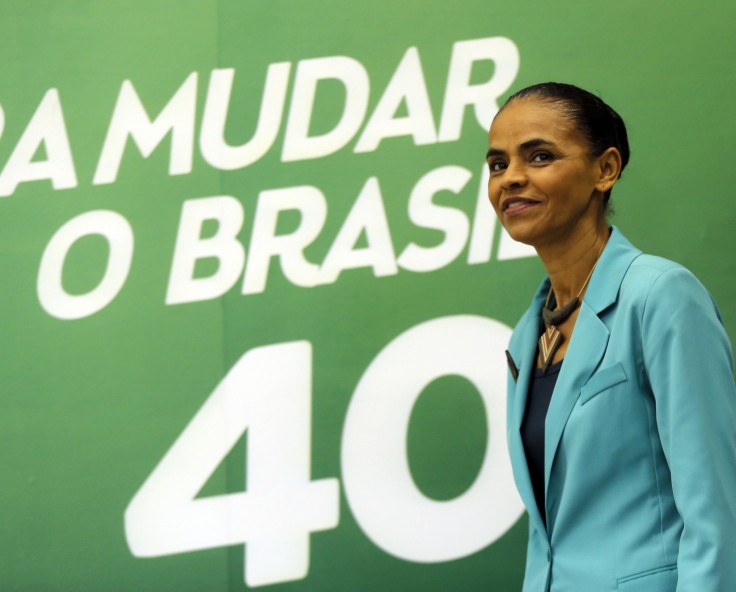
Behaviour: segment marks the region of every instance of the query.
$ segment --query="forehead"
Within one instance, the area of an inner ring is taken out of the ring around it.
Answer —
[[[532,139],[542,138],[552,143],[563,145],[582,145],[587,148],[587,142],[583,135],[576,128],[563,108],[559,103],[548,101],[533,97],[514,100],[505,106],[493,120],[489,133],[489,143],[490,147],[508,151]]]

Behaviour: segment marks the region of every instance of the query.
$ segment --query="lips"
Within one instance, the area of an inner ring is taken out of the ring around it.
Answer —
[[[522,212],[529,207],[539,203],[539,201],[523,197],[509,197],[502,202],[501,207],[502,212],[511,215]]]

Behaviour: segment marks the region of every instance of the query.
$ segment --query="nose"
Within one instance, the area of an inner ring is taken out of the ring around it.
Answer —
[[[523,162],[521,162],[517,159],[513,159],[508,163],[501,180],[501,184],[502,188],[507,190],[516,187],[524,186],[527,181],[527,172]]]

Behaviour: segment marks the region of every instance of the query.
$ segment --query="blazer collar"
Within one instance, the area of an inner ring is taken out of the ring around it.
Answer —
[[[622,281],[631,263],[640,255],[641,251],[632,245],[614,225],[609,239],[599,259],[590,281],[583,300],[594,313],[599,314],[616,302]],[[546,284],[549,290],[549,280],[547,279]]]

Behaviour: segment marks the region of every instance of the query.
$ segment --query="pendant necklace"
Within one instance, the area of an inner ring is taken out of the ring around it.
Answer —
[[[564,338],[561,332],[557,329],[557,325],[563,323],[573,312],[580,305],[580,299],[592,275],[597,263],[597,258],[577,296],[564,306],[559,309],[554,311],[549,308],[549,304],[552,293],[552,287],[550,287],[546,301],[542,311],[545,329],[539,339],[539,352],[542,372],[546,372],[556,352],[559,348]]]

